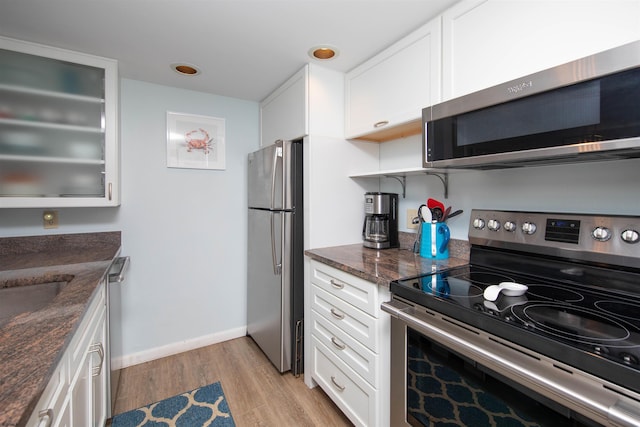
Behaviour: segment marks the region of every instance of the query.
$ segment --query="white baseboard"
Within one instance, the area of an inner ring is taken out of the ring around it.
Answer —
[[[245,336],[247,331],[246,326],[241,327],[195,338],[158,347],[136,353],[115,358],[111,362],[112,369],[116,370],[177,354],[214,344],[225,341]]]

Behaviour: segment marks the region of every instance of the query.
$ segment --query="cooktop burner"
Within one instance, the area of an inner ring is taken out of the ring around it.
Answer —
[[[540,329],[542,331],[566,340],[571,340],[577,343],[605,343],[609,345],[616,345],[630,338],[633,325],[628,325],[616,318],[597,311],[580,308],[569,307],[564,304],[544,303],[534,303],[519,307],[511,307],[511,313],[521,322],[527,326]]]
[[[613,314],[622,318],[636,321],[640,321],[640,312],[637,304],[618,301],[604,300],[595,302],[596,307],[598,307],[601,311]]]

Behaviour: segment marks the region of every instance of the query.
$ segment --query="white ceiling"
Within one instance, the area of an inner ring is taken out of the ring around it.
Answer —
[[[261,100],[306,63],[313,61],[306,55],[311,46],[329,44],[338,48],[340,53],[337,58],[321,63],[325,67],[344,72],[348,71],[425,23],[459,0],[108,0],[0,0],[0,35],[118,59],[121,77],[255,101]],[[170,63],[185,62],[199,66],[203,72],[199,75],[190,77],[181,76],[170,69]]]

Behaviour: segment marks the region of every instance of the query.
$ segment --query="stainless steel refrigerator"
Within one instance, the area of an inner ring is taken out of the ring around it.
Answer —
[[[295,376],[303,371],[303,337],[304,297],[303,222],[302,141],[280,141],[248,155],[248,277],[247,332],[281,373],[290,370]]]

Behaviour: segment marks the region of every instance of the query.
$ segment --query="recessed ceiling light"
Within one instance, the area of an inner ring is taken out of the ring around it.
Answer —
[[[194,65],[193,64],[181,63],[174,63],[170,65],[172,69],[179,74],[184,75],[191,76],[200,74],[200,70]]]
[[[321,46],[316,46],[312,48],[308,51],[309,56],[314,59],[324,61],[333,59],[338,56],[338,50],[334,47],[326,45]]]

